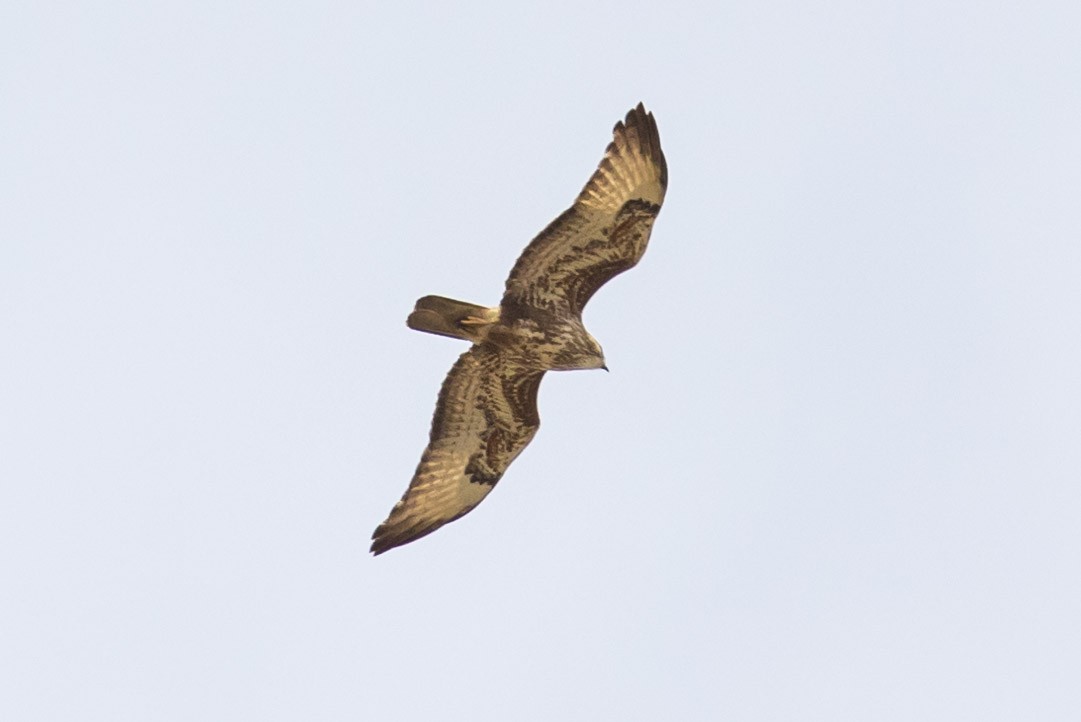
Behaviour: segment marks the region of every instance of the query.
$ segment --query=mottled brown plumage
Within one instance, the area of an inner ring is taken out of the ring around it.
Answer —
[[[471,511],[488,493],[538,430],[537,391],[545,371],[605,367],[601,347],[582,325],[581,312],[588,300],[606,281],[636,265],[645,251],[652,227],[663,201],[668,175],[655,121],[640,103],[614,128],[613,139],[597,169],[573,204],[527,246],[511,271],[500,306],[490,308],[436,296],[422,297],[407,322],[411,328],[474,342],[449,371],[438,398],[428,446],[406,492],[374,534],[371,552],[378,554],[421,537]]]

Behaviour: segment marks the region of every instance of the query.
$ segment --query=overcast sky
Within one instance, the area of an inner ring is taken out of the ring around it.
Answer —
[[[1081,7],[1075,2],[852,2],[660,3],[8,3],[0,13],[0,674],[4,720],[1081,720]],[[550,373],[540,387],[541,431],[480,508],[429,537],[372,559],[369,536],[404,490],[423,450],[439,384],[464,344],[405,328],[415,298],[431,293],[494,304],[519,250],[572,200],[600,160],[613,124],[641,99],[656,116],[670,172],[668,195],[643,262],[595,295],[584,321],[604,347],[611,372]]]

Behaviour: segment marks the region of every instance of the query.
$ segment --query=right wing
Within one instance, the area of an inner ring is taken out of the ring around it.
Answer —
[[[508,364],[498,353],[476,344],[461,356],[448,374],[438,398],[428,445],[408,489],[387,518],[373,533],[371,551],[376,555],[429,534],[441,526],[462,516],[479,504],[497,482],[510,464],[532,439],[538,428],[537,393],[544,371],[524,371]]]

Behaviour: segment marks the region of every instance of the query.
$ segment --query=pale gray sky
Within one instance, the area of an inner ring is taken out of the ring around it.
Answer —
[[[7,720],[1077,720],[1081,715],[1081,8],[1076,2],[588,3],[105,3],[9,3],[0,13],[0,607],[0,718]],[[405,488],[424,445],[438,386],[462,345],[405,329],[414,299],[429,292],[494,304],[518,251],[571,201],[599,160],[614,123],[640,99],[656,114],[671,173],[668,197],[642,264],[602,289],[585,313],[613,371],[549,374],[540,391],[542,430],[491,496],[471,515],[418,542],[371,559],[367,538]]]

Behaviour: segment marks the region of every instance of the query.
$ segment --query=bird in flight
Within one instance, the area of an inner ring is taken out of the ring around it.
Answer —
[[[406,492],[373,533],[371,551],[376,555],[424,536],[468,513],[485,498],[540,428],[536,394],[546,371],[607,368],[601,347],[583,325],[581,314],[590,297],[608,280],[636,265],[643,255],[665,195],[668,174],[655,121],[641,103],[614,126],[613,137],[599,165],[571,207],[545,228],[524,250],[511,271],[499,306],[486,307],[433,295],[420,298],[406,322],[409,328],[473,342],[449,371],[438,396],[428,444]]]

